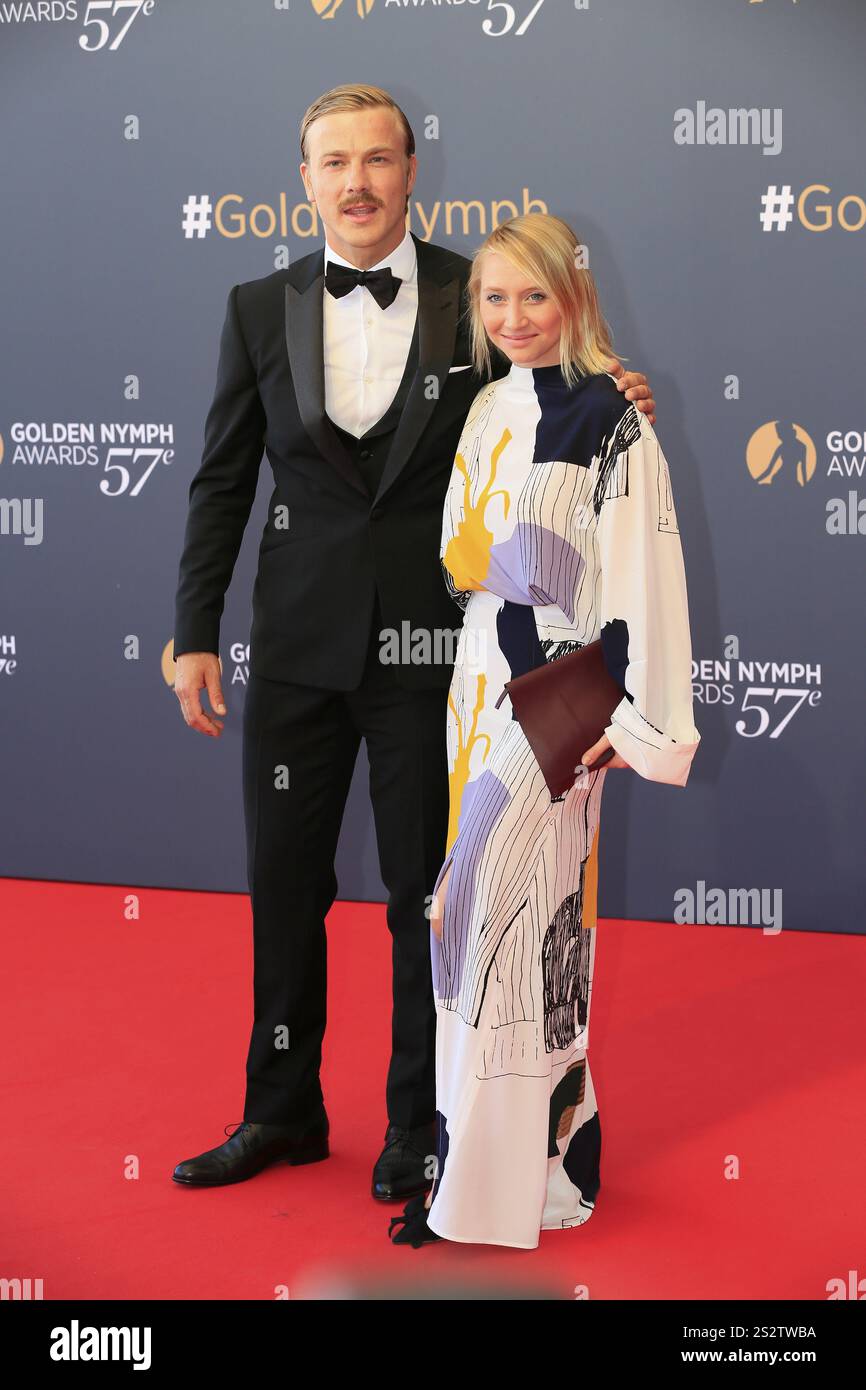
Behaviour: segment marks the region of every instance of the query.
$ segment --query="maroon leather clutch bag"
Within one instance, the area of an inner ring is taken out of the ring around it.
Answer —
[[[514,712],[535,755],[552,796],[560,796],[574,784],[582,753],[601,739],[613,711],[626,692],[609,674],[604,658],[601,640],[597,639],[574,652],[541,665],[508,682],[496,703],[497,709],[507,692],[511,700]],[[615,750],[609,749],[590,766],[598,769],[613,756]]]

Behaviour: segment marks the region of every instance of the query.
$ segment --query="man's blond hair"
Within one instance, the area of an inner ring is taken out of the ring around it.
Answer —
[[[346,112],[379,107],[391,109],[397,116],[405,137],[407,158],[415,153],[415,141],[413,131],[405,114],[388,92],[379,87],[366,84],[347,84],[333,88],[321,95],[307,108],[300,125],[300,143],[303,162],[308,163],[308,133],[313,122],[327,115],[337,112]]]

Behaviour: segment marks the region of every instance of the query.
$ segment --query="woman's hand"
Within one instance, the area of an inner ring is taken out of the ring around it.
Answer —
[[[617,389],[624,393],[626,399],[633,402],[638,410],[647,415],[650,424],[655,425],[655,403],[645,375],[641,373],[624,371],[622,364],[618,359],[611,359],[606,370],[616,378]]]
[[[432,896],[430,911],[430,921],[431,929],[436,938],[441,941],[444,918],[447,887],[453,865],[453,863],[448,869],[438,891]]]
[[[598,741],[582,754],[581,763],[590,768],[593,762],[613,745],[605,734]],[[604,764],[604,768],[630,768],[629,764],[617,752]]]

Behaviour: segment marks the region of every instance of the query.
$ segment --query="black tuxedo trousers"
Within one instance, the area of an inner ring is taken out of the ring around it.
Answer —
[[[430,962],[429,896],[445,855],[448,814],[448,782],[445,732],[447,691],[443,688],[405,690],[379,658],[378,612],[371,627],[367,661],[359,688],[349,692],[326,690],[250,676],[244,714],[243,771],[248,873],[254,923],[254,1019],[247,1063],[246,1120],[297,1126],[298,1137],[325,1113],[319,1074],[326,1019],[327,946],[324,919],[338,892],[333,858],[360,740],[365,739],[380,869],[388,894],[387,923],[392,939],[393,986],[392,1051],[385,1090],[389,1122],[411,1128],[433,1121],[435,1109],[435,1015]],[[337,1064],[351,1071],[359,1062],[351,1049]]]

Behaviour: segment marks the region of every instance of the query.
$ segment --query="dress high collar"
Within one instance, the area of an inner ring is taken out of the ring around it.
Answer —
[[[521,366],[516,363],[512,363],[508,376],[515,386],[534,390],[535,385],[569,388],[564,378],[560,364],[538,367]]]

